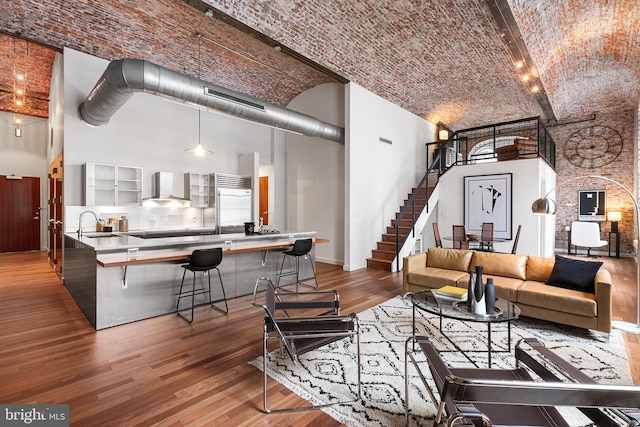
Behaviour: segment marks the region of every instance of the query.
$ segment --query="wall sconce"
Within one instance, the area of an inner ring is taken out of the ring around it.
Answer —
[[[449,138],[449,134],[448,130],[444,129],[440,129],[438,132],[438,136],[439,140],[448,140]]]
[[[621,212],[615,211],[609,211],[607,214],[607,220],[611,222],[611,232],[616,233],[618,232],[618,221],[621,221]]]
[[[20,127],[16,127],[15,130],[15,136],[18,137],[22,137],[22,129]]]

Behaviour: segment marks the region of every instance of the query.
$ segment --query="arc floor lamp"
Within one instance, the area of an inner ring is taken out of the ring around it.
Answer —
[[[633,202],[635,207],[636,220],[636,224],[639,235],[640,233],[640,211],[637,200],[631,192],[624,186],[620,183],[610,178],[598,175],[588,175],[575,177],[558,184],[543,197],[533,202],[531,211],[535,214],[556,214],[556,203],[548,197],[556,188],[577,180],[592,179],[599,179],[604,180],[616,185],[624,190],[629,196]],[[630,322],[613,321],[612,326],[623,331],[636,334],[640,334],[640,256],[636,255],[639,259],[636,260],[637,267],[636,272],[637,311],[636,324],[628,323]],[[640,246],[640,236],[638,238]]]

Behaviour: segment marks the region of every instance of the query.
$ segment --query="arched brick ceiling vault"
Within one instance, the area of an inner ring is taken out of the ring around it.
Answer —
[[[530,54],[536,65],[547,94],[557,117],[570,117],[601,111],[612,111],[636,108],[640,99],[640,2],[636,0],[565,0],[561,1],[543,0],[508,0]]]
[[[310,0],[291,2],[276,0],[111,0],[82,2],[21,0],[0,6],[0,30],[8,35],[0,38],[3,65],[13,60],[10,47],[15,43],[14,35],[61,50],[65,46],[110,60],[125,57],[141,58],[206,79],[221,85],[284,106],[301,92],[320,83],[341,81],[285,54],[287,48],[432,122],[441,121],[456,129],[544,114],[528,87],[524,84],[485,0]],[[560,120],[590,113],[636,108],[640,94],[640,2],[625,0],[507,0],[556,116]],[[49,76],[46,72],[53,60],[53,51],[45,49],[37,56],[35,44],[30,44],[31,59],[41,66],[30,70],[30,80],[41,85],[28,90],[34,95],[48,94]],[[202,12],[209,6],[264,34],[284,47],[281,52],[250,35]],[[0,94],[12,85],[13,69],[0,66]],[[200,67],[196,32],[202,33],[216,42],[202,42]],[[11,98],[0,96],[0,110],[10,110]],[[46,108],[38,110],[34,101],[32,114],[46,117]]]

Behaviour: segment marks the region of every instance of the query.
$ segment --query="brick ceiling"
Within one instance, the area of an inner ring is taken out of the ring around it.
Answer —
[[[125,57],[145,59],[271,102],[285,105],[301,92],[320,83],[352,81],[434,123],[441,121],[455,130],[507,120],[546,115],[538,100],[548,99],[556,119],[563,120],[588,114],[637,108],[640,96],[640,2],[631,0],[388,0],[310,0],[291,2],[276,0],[111,0],[82,2],[21,0],[0,5],[0,29],[7,35],[0,37],[0,110],[14,111],[14,67],[25,62],[29,67],[27,97],[22,113],[46,118],[46,102],[54,51],[68,47],[110,60]],[[517,25],[510,29],[496,20],[491,8],[503,11],[507,1]],[[530,60],[526,67],[516,70],[513,52]],[[545,92],[537,95],[530,93],[532,82],[540,82]],[[521,81],[524,70],[532,71],[535,78],[527,82]],[[203,12],[211,7],[213,18]],[[509,40],[515,28],[516,40]],[[206,37],[198,40],[197,31]]]

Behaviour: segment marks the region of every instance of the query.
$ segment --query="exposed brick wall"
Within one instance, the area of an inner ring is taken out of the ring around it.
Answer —
[[[637,194],[635,174],[637,167],[638,152],[637,147],[637,111],[633,109],[617,113],[597,114],[594,120],[556,126],[548,128],[557,145],[556,169],[558,186],[556,195],[558,204],[556,239],[556,247],[562,249],[567,247],[567,234],[564,228],[578,217],[578,190],[585,190],[606,189],[606,210],[618,210],[622,212],[622,220],[619,224],[619,230],[621,234],[621,253],[629,253],[633,240],[636,236],[634,208],[633,203],[625,191],[616,185],[601,179],[592,179],[578,180],[566,184],[562,183],[574,177],[589,175],[600,175],[615,180],[630,190],[632,194]],[[565,146],[570,137],[576,132],[592,126],[605,126],[613,129],[622,137],[623,145],[622,150],[616,159],[605,166],[593,168],[578,167],[569,161],[564,152]],[[607,240],[610,229],[610,222],[604,222],[602,229],[602,240]]]
[[[169,0],[138,0],[134,2],[113,0],[99,1],[51,1],[21,0],[1,2],[0,7],[0,28],[4,31],[60,49],[67,47],[109,60],[127,57],[144,59],[264,100],[284,105],[304,90],[322,83],[336,81],[277,50],[270,48],[244,33],[210,17],[181,1]],[[200,62],[198,59],[198,40],[195,32],[201,32],[221,45],[202,40]]]

